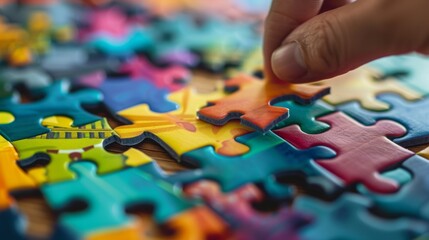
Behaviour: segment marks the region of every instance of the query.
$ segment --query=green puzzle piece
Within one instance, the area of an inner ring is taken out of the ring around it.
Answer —
[[[102,174],[121,169],[125,167],[126,156],[122,154],[114,154],[109,152],[104,149],[103,144],[104,139],[113,135],[113,131],[108,124],[107,119],[99,121],[77,128],[50,127],[51,132],[32,138],[20,140],[12,142],[18,153],[21,160],[18,161],[19,166],[25,169],[29,169],[35,166],[45,165],[47,182],[49,183],[70,180],[76,177],[74,173],[69,168],[69,164],[74,161],[85,159],[96,163],[98,167],[97,173]],[[49,157],[49,163],[44,162],[45,158],[39,158],[38,153],[46,153]]]
[[[273,106],[288,108],[290,114],[288,118],[275,125],[275,129],[278,129],[295,124],[300,126],[301,130],[309,134],[315,134],[323,132],[329,129],[329,125],[323,122],[317,121],[316,118],[326,115],[334,111],[334,109],[322,101],[318,101],[313,104],[309,105],[304,105],[297,103],[293,101],[285,101],[276,104]]]
[[[51,207],[57,210],[62,209],[74,200],[82,200],[88,204],[87,208],[81,211],[69,212],[63,212],[60,217],[60,222],[81,236],[98,231],[111,228],[117,228],[131,223],[133,218],[127,215],[125,211],[127,207],[141,206],[154,206],[154,218],[157,223],[164,223],[174,215],[187,209],[193,206],[191,203],[185,200],[173,185],[159,178],[159,176],[154,176],[149,172],[145,172],[141,169],[131,168],[113,173],[100,176],[96,175],[97,167],[93,163],[87,162],[77,162],[70,165],[70,169],[74,171],[79,177],[75,180],[53,184],[42,185],[42,191]]]

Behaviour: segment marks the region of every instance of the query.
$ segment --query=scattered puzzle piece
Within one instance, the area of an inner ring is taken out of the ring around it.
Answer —
[[[156,87],[154,84],[148,81],[135,81],[128,78],[115,78],[113,79],[106,79],[94,85],[84,82],[83,84],[87,86],[91,86],[95,87],[103,93],[104,97],[104,103],[114,114],[131,107],[144,103],[148,104],[153,112],[168,112],[176,109],[177,105],[167,100],[168,90]]]
[[[42,186],[42,190],[50,205],[55,209],[59,210],[78,200],[85,202],[88,206],[85,210],[81,211],[67,212],[62,213],[60,220],[65,226],[73,230],[81,236],[98,231],[111,228],[116,228],[131,223],[132,218],[125,213],[126,207],[145,207],[154,206],[154,218],[156,222],[163,223],[176,214],[192,206],[189,202],[185,201],[174,186],[160,179],[154,178],[149,174],[135,168],[131,168],[117,172],[100,176],[96,175],[96,166],[88,162],[80,162],[71,164],[70,169],[76,172],[79,178],[75,180],[54,184],[50,184]]]
[[[380,100],[387,103],[391,106],[389,110],[376,112],[363,109],[356,103],[354,102],[338,106],[337,108],[366,125],[374,124],[378,120],[386,119],[398,122],[407,129],[407,134],[399,138],[393,140],[395,142],[402,146],[406,147],[429,143],[429,125],[427,122],[427,116],[429,115],[429,111],[427,107],[429,103],[429,99],[425,98],[418,101],[411,102],[403,99],[399,96],[391,94],[384,94],[377,97]]]
[[[201,198],[231,225],[233,232],[233,239],[268,239],[272,240],[277,239],[298,239],[298,230],[310,222],[310,217],[285,207],[282,208],[275,213],[258,213],[250,204],[263,200],[263,193],[253,185],[245,185],[231,193],[225,194],[221,192],[219,186],[215,183],[208,181],[201,181],[187,186],[184,191],[188,196]]]
[[[416,221],[412,219],[403,218],[395,219],[384,219],[374,215],[369,212],[370,203],[369,200],[361,196],[353,194],[345,194],[335,201],[331,203],[327,203],[310,197],[298,197],[293,206],[294,209],[314,216],[314,222],[303,229],[301,236],[304,239],[318,239],[322,240],[335,239],[348,239],[352,240],[365,239],[371,240],[386,239],[413,239],[428,231],[428,225],[422,222]]]
[[[388,213],[397,215],[408,216],[429,220],[429,177],[427,173],[429,170],[429,161],[426,159],[416,155],[406,160],[401,166],[412,173],[412,179],[402,185],[398,192],[391,194],[379,194],[373,193],[365,189],[361,188],[359,190],[370,198],[375,202],[376,207]],[[399,181],[398,177],[395,177],[394,180]]]
[[[377,76],[379,79],[379,74],[371,69],[365,67],[361,67],[342,75],[331,79],[316,83],[314,85],[323,86],[331,86],[331,94],[324,97],[323,100],[333,105],[337,105],[352,101],[357,101],[361,104],[363,108],[376,111],[385,110],[389,109],[389,105],[382,101],[376,99],[376,96],[381,93],[391,92],[399,94],[409,100],[416,100],[420,98],[421,94],[407,87],[394,79],[377,80]]]
[[[119,72],[129,73],[132,79],[140,80],[145,79],[153,83],[159,88],[167,88],[171,91],[175,91],[180,89],[184,87],[189,80],[191,76],[189,70],[183,67],[178,65],[174,65],[163,68],[158,68],[154,66],[148,61],[141,57],[135,57],[130,60],[121,66]]]
[[[318,101],[312,104],[308,105],[303,105],[296,103],[292,101],[285,101],[273,105],[289,109],[290,114],[288,118],[276,124],[275,128],[277,129],[281,128],[295,124],[299,125],[302,130],[307,133],[312,134],[320,133],[329,129],[329,125],[323,122],[317,121],[316,118],[332,113],[334,109],[321,101]]]
[[[18,210],[16,206],[12,206],[12,207],[5,209],[0,209],[0,233],[2,237],[2,238],[10,240],[23,240],[28,239],[25,237],[26,223],[25,219],[22,215]]]
[[[98,104],[102,99],[101,94],[95,90],[83,90],[72,93],[68,92],[68,84],[64,81],[60,81],[52,84],[47,91],[47,95],[42,99],[38,101],[29,103],[19,103],[11,99],[0,100],[0,111],[8,112],[14,115],[15,119],[13,122],[5,124],[0,124],[0,132],[2,132],[4,137],[10,141],[14,141],[43,134],[49,132],[48,128],[41,126],[41,119],[52,116],[67,116],[73,118],[73,126],[81,126],[101,119],[83,110],[81,105],[86,104]]]
[[[413,54],[402,55],[396,56],[387,57],[379,59],[370,63],[369,62],[369,66],[380,71],[383,75],[388,76],[392,76],[398,79],[402,83],[407,86],[424,95],[427,95],[429,92],[429,85],[427,84],[427,80],[429,64],[429,58],[423,55],[413,53]]]
[[[388,138],[400,137],[406,133],[405,128],[395,122],[389,121],[378,121],[374,126],[363,126],[344,114],[338,112],[317,119],[330,125],[331,129],[325,132],[314,135],[303,133],[297,125],[290,126],[279,130],[273,131],[284,139],[290,142],[299,148],[307,148],[319,145],[324,145],[336,151],[337,156],[331,160],[327,161],[317,161],[317,164],[326,169],[341,179],[346,186],[360,182],[373,191],[380,193],[391,193],[398,189],[397,183],[389,179],[384,178],[380,176],[379,172],[400,163],[414,154],[412,152],[393,143]]]
[[[184,154],[183,161],[199,168],[198,169],[181,172],[170,177],[175,180],[181,182],[193,182],[200,179],[209,179],[216,180],[220,185],[223,192],[228,192],[249,183],[262,183],[267,190],[273,189],[271,185],[280,185],[271,179],[277,174],[283,174],[299,172],[303,174],[307,177],[309,182],[322,185],[326,191],[330,191],[335,186],[335,182],[326,175],[318,171],[314,164],[313,159],[334,157],[335,153],[328,148],[319,146],[304,150],[299,150],[269,131],[268,133],[264,135],[257,133],[253,133],[238,137],[237,141],[249,146],[250,150],[249,152],[239,156],[230,157],[218,155],[210,145]]]
[[[319,98],[329,93],[329,88],[325,87],[319,87],[307,85],[302,85],[278,84],[259,80],[245,75],[241,75],[227,81],[226,86],[226,90],[239,88],[237,91],[229,95],[224,98],[208,102],[208,106],[203,108],[198,111],[198,117],[202,120],[217,125],[222,125],[232,119],[241,119],[242,124],[262,132],[266,132],[280,122],[288,117],[288,109],[280,107],[274,107],[273,105],[281,101],[292,100],[305,104],[310,103]]]
[[[146,105],[141,105],[124,110],[119,113],[120,116],[134,123],[114,128],[119,137],[114,139],[123,145],[134,145],[142,141],[146,138],[153,139],[162,145],[175,159],[179,161],[182,154],[195,149],[206,146],[214,146],[217,152],[224,155],[237,155],[242,154],[248,151],[248,147],[235,141],[235,137],[248,133],[250,129],[243,127],[238,123],[232,122],[222,127],[212,125],[196,119],[195,112],[209,100],[219,98],[223,96],[222,91],[217,91],[207,94],[196,94],[192,88],[185,88],[170,95],[168,99],[179,104],[179,109],[171,112],[161,114],[150,111]]]

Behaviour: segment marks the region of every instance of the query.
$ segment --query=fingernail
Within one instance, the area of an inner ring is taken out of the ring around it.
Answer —
[[[302,51],[299,44],[295,42],[293,42],[281,47],[275,51],[272,56],[272,67],[274,72],[280,79],[285,80],[294,80],[298,79],[302,77],[307,73],[307,68],[303,56]]]

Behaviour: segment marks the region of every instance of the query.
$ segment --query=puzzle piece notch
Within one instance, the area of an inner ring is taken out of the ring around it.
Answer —
[[[88,162],[80,162],[71,164],[70,168],[77,173],[79,178],[76,180],[42,186],[42,191],[47,199],[48,203],[55,209],[60,209],[73,201],[78,199],[87,203],[89,207],[81,212],[66,212],[62,213],[60,220],[63,224],[73,230],[81,236],[101,230],[118,227],[125,226],[131,222],[132,218],[125,213],[126,208],[132,206],[140,206],[148,204],[155,206],[154,214],[154,218],[157,223],[164,223],[174,215],[191,207],[193,205],[184,199],[174,186],[150,174],[135,168],[131,168],[121,171],[101,176],[96,175],[96,166]]]
[[[307,148],[319,145],[323,145],[331,148],[337,153],[336,157],[328,161],[319,161],[316,159],[317,164],[341,179],[346,186],[360,182],[373,191],[380,193],[390,193],[398,190],[398,184],[391,180],[381,177],[379,172],[400,163],[413,155],[412,152],[395,144],[388,139],[403,136],[406,132],[404,127],[395,122],[385,120],[379,121],[374,126],[364,126],[360,124],[341,112],[337,112],[317,119],[330,125],[331,129],[325,132],[314,135],[303,133],[299,127],[296,125],[273,131],[279,136],[299,148]]]
[[[299,229],[306,225],[311,221],[310,217],[285,207],[280,208],[276,213],[262,213],[258,212],[252,207],[252,203],[262,201],[264,197],[263,193],[254,185],[245,185],[237,189],[233,192],[226,194],[222,193],[219,186],[215,183],[210,181],[200,181],[185,187],[184,191],[186,195],[196,198],[201,198],[222,217],[230,224],[233,231],[232,238],[239,239],[297,239]]]
[[[379,80],[379,74],[372,69],[367,67],[360,67],[345,74],[337,77],[316,83],[317,86],[330,86],[331,88],[332,94],[326,96],[322,99],[330,104],[337,105],[353,101],[357,101],[366,109],[376,111],[380,111],[389,109],[389,105],[375,97],[381,93],[397,93],[409,100],[417,100],[421,98],[421,94],[407,87],[394,79],[390,78]]]
[[[208,102],[208,106],[201,109],[197,112],[199,119],[217,125],[222,125],[233,119],[240,119],[242,124],[264,133],[289,116],[288,109],[272,106],[277,103],[282,101],[291,100],[304,104],[308,104],[329,93],[329,88],[306,85],[277,84],[267,81],[262,81],[246,75],[241,75],[227,81],[226,86],[226,90],[239,89],[224,98]]]
[[[12,99],[0,101],[0,111],[8,112],[15,116],[15,121],[7,124],[0,124],[0,130],[9,141],[14,141],[36,136],[50,131],[45,127],[41,126],[41,119],[52,116],[66,116],[73,119],[73,126],[81,126],[99,120],[100,118],[84,111],[82,105],[91,104],[89,105],[97,104],[102,100],[102,96],[99,91],[86,89],[75,92],[68,92],[68,83],[64,81],[60,81],[54,83],[50,86],[46,96],[42,99],[38,101],[24,104],[18,103]]]
[[[428,224],[412,219],[403,218],[395,219],[384,219],[374,215],[369,212],[370,204],[369,200],[361,196],[354,194],[345,194],[333,202],[328,203],[312,198],[304,196],[300,197],[294,202],[293,209],[314,216],[315,221],[303,229],[301,235],[302,239],[346,239],[355,240],[364,238],[367,239],[413,239],[428,231]]]
[[[374,201],[376,207],[381,210],[388,213],[400,216],[408,216],[422,219],[429,220],[429,179],[427,173],[429,169],[429,164],[428,160],[420,156],[416,155],[406,160],[401,166],[412,174],[412,179],[404,183],[401,187],[398,192],[390,194],[376,194],[362,187],[358,189],[359,191]],[[391,178],[398,181],[400,176],[392,176]]]
[[[407,133],[402,137],[394,139],[395,142],[402,146],[407,147],[424,144],[429,142],[429,127],[426,122],[429,111],[426,110],[429,103],[429,98],[424,98],[417,101],[408,101],[395,94],[382,94],[376,98],[387,103],[391,106],[389,110],[376,112],[360,108],[357,103],[353,102],[338,106],[337,108],[366,125],[374,124],[378,120],[391,120],[399,123],[407,129]]]
[[[218,182],[223,192],[229,192],[242,186],[249,183],[261,183],[266,191],[275,190],[281,188],[285,189],[285,185],[272,180],[272,178],[279,174],[284,175],[291,173],[299,172],[307,176],[307,182],[321,186],[325,192],[330,193],[335,191],[339,187],[335,178],[328,174],[319,171],[312,160],[320,158],[324,159],[334,157],[335,153],[327,147],[319,146],[303,150],[299,150],[272,133],[270,132],[264,135],[257,133],[252,133],[238,137],[236,140],[249,146],[250,151],[240,156],[223,156],[216,153],[213,148],[209,146],[185,153],[182,160],[198,169],[181,172],[170,177],[177,182],[189,183],[202,179],[210,179]],[[269,192],[269,197],[278,198],[290,197],[293,191],[289,189],[289,191],[277,192],[278,191]]]

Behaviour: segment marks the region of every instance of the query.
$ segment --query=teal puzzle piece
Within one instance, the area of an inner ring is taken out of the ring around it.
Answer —
[[[132,221],[132,217],[128,216],[125,211],[127,207],[140,206],[154,206],[154,218],[156,222],[163,223],[176,214],[193,206],[192,204],[182,197],[180,192],[171,184],[161,179],[160,176],[153,176],[149,173],[143,172],[144,168],[131,168],[113,173],[100,176],[96,176],[96,165],[89,162],[78,162],[71,164],[70,169],[76,172],[78,176],[77,180],[42,186],[42,190],[49,204],[55,209],[62,209],[74,200],[79,200],[84,201],[88,205],[86,209],[76,212],[63,212],[60,218],[60,222],[81,236],[84,236],[89,233],[100,230],[123,226]]]

